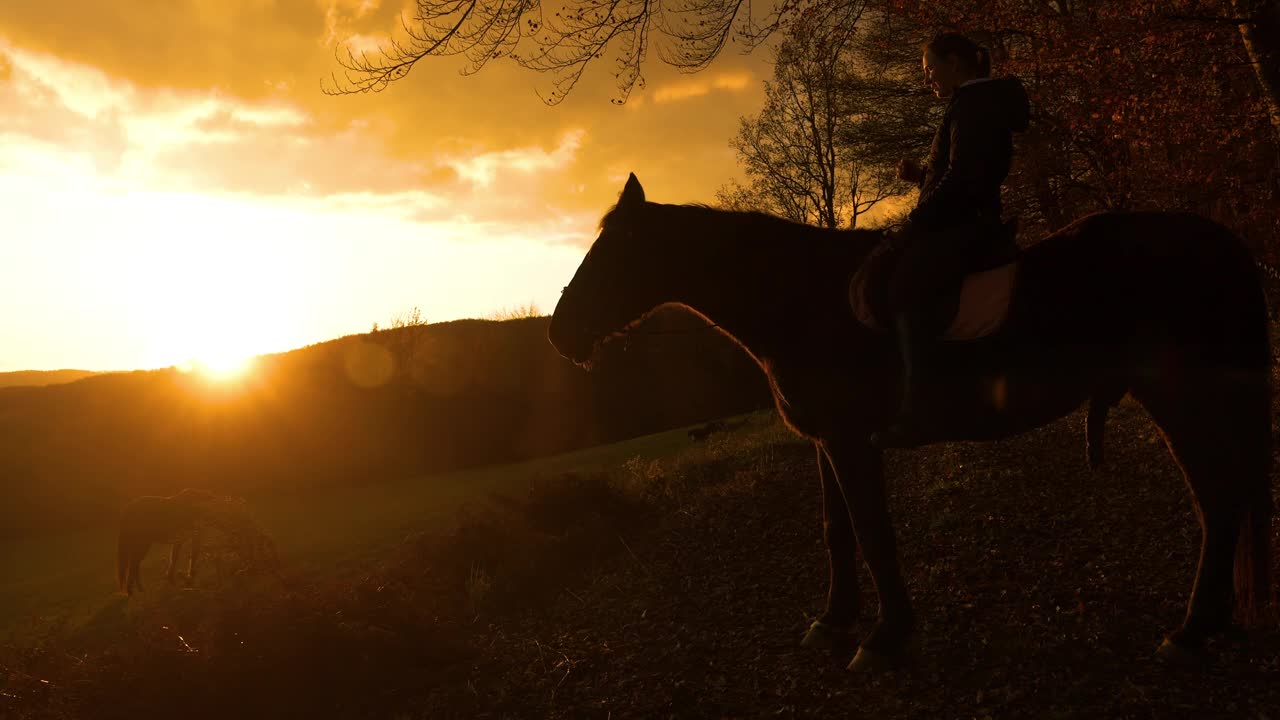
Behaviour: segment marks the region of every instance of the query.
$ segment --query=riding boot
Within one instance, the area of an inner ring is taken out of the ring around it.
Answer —
[[[932,369],[932,355],[936,341],[926,317],[921,313],[901,313],[895,316],[894,325],[903,364],[903,389],[902,402],[898,415],[887,429],[872,435],[870,443],[881,448],[906,448],[917,447],[930,441],[929,398],[935,379]]]

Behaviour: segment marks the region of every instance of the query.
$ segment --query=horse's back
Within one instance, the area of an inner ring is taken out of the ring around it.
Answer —
[[[1137,351],[1173,346],[1195,347],[1204,360],[1229,349],[1234,360],[1244,359],[1236,351],[1247,352],[1254,363],[1270,362],[1266,306],[1258,270],[1250,254],[1237,237],[1220,224],[1195,214],[1160,212],[1110,212],[1085,217],[1046,238],[1022,253],[1017,292],[1010,318],[1019,336],[1114,349],[1117,342]]]
[[[136,498],[125,505],[121,515],[121,535],[163,542],[174,540],[191,526],[199,512],[191,498],[179,495],[170,497],[158,496],[144,496]]]
[[[1051,263],[1054,273],[1078,273],[1087,278],[1092,270],[1103,269],[1097,264],[1105,259],[1109,268],[1126,272],[1177,269],[1199,275],[1197,269],[1211,270],[1215,267],[1232,267],[1237,271],[1244,270],[1256,278],[1257,272],[1250,254],[1238,237],[1223,225],[1203,216],[1192,213],[1154,211],[1112,211],[1086,216],[1051,234],[1023,253],[1023,259],[1028,267]]]
[[[1081,283],[1122,282],[1129,286],[1149,281],[1166,282],[1173,279],[1198,278],[1214,280],[1213,273],[1228,270],[1233,273],[1245,273],[1257,281],[1256,269],[1248,252],[1236,235],[1220,224],[1197,214],[1149,211],[1145,212],[1105,212],[1086,216],[1053,233],[1022,253],[1023,269],[1039,282],[1041,274]]]

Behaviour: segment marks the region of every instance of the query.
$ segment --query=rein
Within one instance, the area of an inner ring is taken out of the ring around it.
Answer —
[[[660,335],[675,335],[690,334],[721,327],[718,323],[713,324],[707,324],[697,328],[674,330],[656,330],[641,332],[628,332],[627,336]]]
[[[631,338],[635,336],[652,336],[675,335],[687,335],[700,332],[711,329],[719,328],[721,326],[718,324],[709,324],[696,328],[677,330],[657,330],[641,332],[628,332],[622,337],[623,349],[623,353],[629,350]]]

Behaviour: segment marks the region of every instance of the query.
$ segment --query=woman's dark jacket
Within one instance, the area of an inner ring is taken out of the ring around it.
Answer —
[[[1012,76],[972,84],[955,90],[933,141],[929,155],[923,167],[924,177],[916,208],[907,216],[911,230],[937,231],[966,225],[993,226],[999,223],[1001,210],[1000,187],[1008,174],[1012,156],[1012,132],[1027,130],[1029,115],[1029,102],[1021,82]]]

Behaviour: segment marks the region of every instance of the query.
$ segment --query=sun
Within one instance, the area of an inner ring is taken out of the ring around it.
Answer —
[[[225,381],[232,380],[242,377],[247,371],[251,363],[250,356],[227,353],[225,354],[213,354],[198,361],[202,372],[211,378]]]
[[[306,295],[301,274],[290,271],[298,261],[269,242],[262,242],[262,233],[276,227],[271,221],[230,207],[180,196],[166,197],[144,212],[165,233],[183,227],[182,243],[170,242],[157,247],[134,292],[150,321],[146,335],[149,354],[157,359],[157,367],[177,366],[213,384],[236,384],[252,375],[253,358],[290,347],[298,323],[296,299]],[[190,225],[190,217],[219,216],[222,226]]]
[[[186,324],[174,323],[169,326],[171,330],[165,334],[163,345],[169,358],[177,358],[176,366],[181,372],[193,374],[211,383],[226,385],[235,384],[243,380],[252,373],[255,358],[270,348],[262,333],[244,332],[245,327],[252,330],[248,323],[242,320],[242,315],[218,315],[211,310],[206,313],[192,312],[193,321]]]
[[[226,352],[214,352],[199,355],[179,364],[178,368],[185,372],[195,373],[204,378],[221,383],[230,383],[244,378],[252,367],[252,357],[247,354],[241,354]]]

